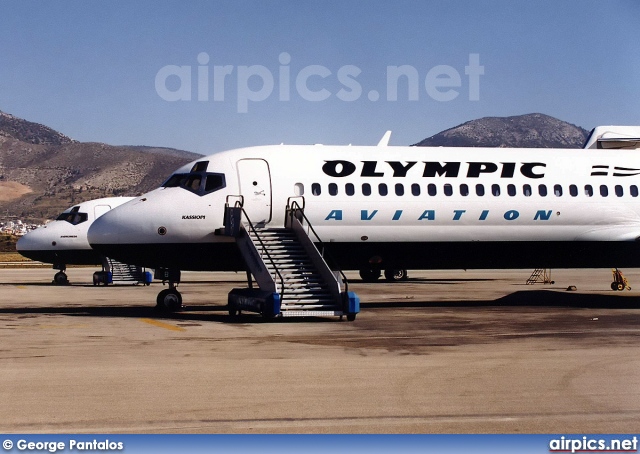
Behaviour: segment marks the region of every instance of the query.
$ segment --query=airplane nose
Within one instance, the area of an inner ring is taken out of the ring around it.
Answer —
[[[133,200],[117,207],[96,219],[88,230],[88,241],[91,247],[108,256],[115,258],[124,245],[138,245],[147,243],[158,236],[153,227],[155,218],[153,210],[146,198]]]
[[[42,227],[28,233],[20,238],[16,244],[16,249],[19,253],[36,250],[40,250],[48,248],[52,246],[50,237],[45,234],[46,230]]]
[[[92,248],[107,257],[126,263],[146,266],[153,268],[150,264],[155,263],[153,254],[163,254],[155,245],[165,243],[173,236],[169,233],[175,230],[167,226],[167,213],[163,206],[162,201],[157,201],[151,196],[144,196],[118,206],[95,220],[88,231],[88,241]]]
[[[45,227],[42,227],[32,231],[20,238],[16,244],[16,251],[28,259],[50,263],[55,257],[57,243],[53,239],[53,237]]]
[[[126,215],[129,210],[124,206],[120,206],[115,208],[96,219],[90,227],[88,231],[88,241],[91,246],[99,248],[106,245],[121,243],[128,243],[130,238],[136,231],[130,216]]]

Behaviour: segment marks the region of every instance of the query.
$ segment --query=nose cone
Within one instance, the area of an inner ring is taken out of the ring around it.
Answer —
[[[221,226],[223,209],[219,209],[220,219],[211,213],[216,204],[182,188],[160,188],[113,209],[96,220],[89,229],[88,238],[91,247],[106,256],[122,262],[153,268],[201,269],[195,263],[198,259],[202,261],[212,259],[202,248],[218,240],[214,234],[215,228]]]
[[[45,226],[37,229],[20,238],[16,245],[17,251],[22,255],[32,260],[55,264],[84,264],[88,265],[100,263],[99,258],[90,247],[86,239],[86,230],[81,227],[72,225],[64,221],[55,221]]]
[[[144,265],[146,261],[141,261],[141,248],[151,247],[151,243],[163,237],[157,232],[162,225],[163,211],[158,209],[157,205],[142,196],[115,208],[95,220],[88,231],[88,241],[92,248],[103,255],[125,263]]]
[[[145,196],[131,201],[113,209],[96,219],[89,228],[87,236],[89,244],[94,248],[103,249],[111,245],[133,244],[148,243],[153,236],[153,226],[155,222],[157,210],[152,209],[152,203],[148,202]]]
[[[36,229],[21,237],[16,244],[16,249],[21,255],[34,260],[41,260],[33,257],[33,255],[46,251],[51,251],[52,247],[52,237],[46,227],[41,227]]]

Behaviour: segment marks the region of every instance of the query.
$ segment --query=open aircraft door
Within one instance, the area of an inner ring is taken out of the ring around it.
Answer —
[[[270,173],[267,161],[260,159],[242,159],[237,162],[237,168],[239,180],[240,192],[244,198],[244,208],[250,219],[254,225],[261,224],[265,224],[271,221],[272,215],[272,197]]]

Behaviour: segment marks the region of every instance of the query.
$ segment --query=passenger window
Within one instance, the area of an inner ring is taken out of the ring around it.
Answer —
[[[600,188],[600,195],[603,197],[607,197],[608,195],[608,187],[605,185],[601,185]]]
[[[353,196],[355,193],[355,189],[353,184],[349,183],[348,182],[345,186],[345,192],[347,196]]]
[[[558,197],[561,197],[563,193],[562,186],[557,184],[555,185],[554,186],[554,195]]]
[[[420,185],[418,184],[412,184],[411,187],[412,195],[415,196],[419,196],[421,192]]]
[[[525,197],[530,197],[532,194],[532,189],[530,185],[529,184],[525,184],[524,186],[523,184],[523,193]]]
[[[319,196],[321,193],[321,185],[317,183],[313,183],[312,186],[312,195],[317,196]]]
[[[540,184],[538,188],[539,192],[539,195],[543,197],[547,196],[547,189],[546,185],[542,184]]]
[[[631,185],[630,188],[630,193],[632,197],[638,197],[638,187],[635,185]]]
[[[469,195],[469,189],[467,184],[461,184],[460,187],[460,194],[465,197]]]
[[[593,195],[593,189],[591,185],[585,185],[585,195],[588,197],[592,197]]]
[[[572,184],[569,188],[570,194],[572,197],[576,197],[578,194],[578,189],[576,185]]]
[[[403,196],[404,194],[404,188],[403,184],[399,183],[398,183],[396,184],[395,185],[395,194],[398,196]]]
[[[477,184],[476,187],[476,195],[479,196],[484,196],[485,192],[484,186],[481,184]]]
[[[294,192],[295,196],[303,196],[304,194],[304,185],[301,183],[296,183],[294,186]]]
[[[499,196],[500,194],[500,186],[497,184],[493,184],[491,188],[492,194],[494,196]]]
[[[338,188],[337,184],[333,183],[330,183],[328,187],[329,194],[332,196],[336,196],[338,192]]]
[[[386,196],[388,193],[388,189],[386,184],[384,183],[382,183],[378,185],[379,193],[382,196]]]
[[[443,189],[446,196],[451,196],[453,193],[452,185],[450,184],[445,184]]]
[[[615,192],[616,196],[621,197],[623,196],[623,189],[621,185],[616,185],[615,188]]]
[[[431,196],[435,196],[437,193],[436,185],[434,184],[429,184],[427,188],[428,190],[428,195]]]
[[[371,192],[371,188],[370,184],[366,183],[362,184],[362,192],[364,196],[370,196],[372,191]]]
[[[512,197],[516,195],[516,189],[515,185],[511,184],[510,183],[507,187],[507,191],[508,195]]]

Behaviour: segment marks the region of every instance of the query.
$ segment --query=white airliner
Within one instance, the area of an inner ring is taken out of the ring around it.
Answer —
[[[132,197],[111,197],[97,199],[81,203],[69,208],[62,213],[53,221],[32,231],[18,240],[16,248],[21,255],[34,260],[53,264],[53,268],[59,270],[54,277],[54,283],[58,285],[67,285],[66,265],[99,265],[103,263],[103,259],[101,255],[91,248],[87,239],[87,233],[91,224],[98,218],[108,211],[133,199]]]
[[[583,149],[529,149],[422,147],[388,147],[388,133],[377,146],[259,146],[216,153],[183,166],[159,188],[114,209],[97,220],[89,229],[89,242],[97,251],[122,261],[165,270],[247,270],[247,265],[233,237],[222,235],[226,206],[242,205],[252,224],[257,227],[285,227],[285,209],[297,204],[342,270],[360,270],[363,277],[374,281],[382,270],[523,268],[640,267],[640,127],[596,127]]]

